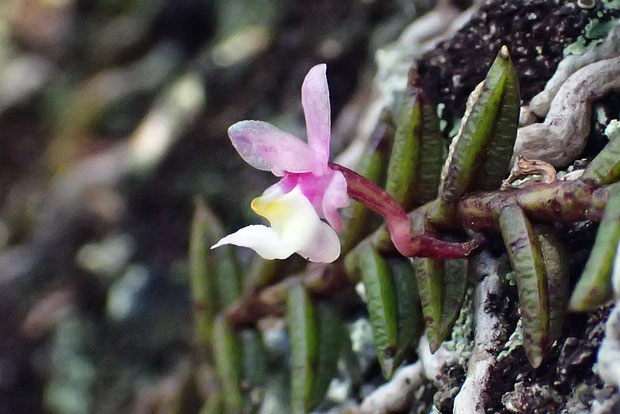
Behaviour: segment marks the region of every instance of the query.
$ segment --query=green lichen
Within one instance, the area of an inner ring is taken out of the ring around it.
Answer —
[[[523,345],[523,340],[522,321],[520,318],[515,329],[504,346],[504,350],[501,351],[496,359],[499,361],[509,356],[514,350]]]
[[[510,286],[516,286],[516,281],[515,277],[514,272],[508,272],[505,276],[505,277],[508,282]]]
[[[564,57],[571,55],[581,55],[587,50],[603,42],[611,30],[617,23],[617,19],[605,19],[605,16],[609,13],[602,13],[597,13],[598,18],[594,18],[589,21],[584,28],[582,35],[579,36],[576,41],[566,47],[563,52]],[[609,7],[606,5],[607,8],[620,8],[620,0],[616,0],[605,4],[617,3],[615,7]]]
[[[605,134],[608,138],[609,140],[618,139],[619,136],[620,138],[620,122],[616,119],[610,121],[605,130]]]
[[[613,10],[618,9],[620,9],[620,0],[603,0],[603,4],[605,8]]]
[[[439,127],[441,132],[445,132],[446,129],[448,124],[447,121],[442,118],[443,111],[445,107],[445,103],[439,103],[437,106],[437,115],[439,119]]]
[[[575,42],[567,46],[563,51],[564,57],[566,57],[570,55],[579,55],[583,54],[586,49],[586,40],[583,36],[579,36]]]
[[[475,312],[473,296],[474,298],[474,288],[470,287],[467,291],[461,310],[453,328],[450,340],[443,343],[447,349],[456,353],[461,358],[460,362],[464,364],[470,357],[474,346],[474,329],[475,325],[474,316]]]
[[[617,22],[613,20],[602,22],[598,19],[594,17],[585,27],[584,31],[586,39],[599,39],[601,40],[606,37],[609,32],[614,26]]]

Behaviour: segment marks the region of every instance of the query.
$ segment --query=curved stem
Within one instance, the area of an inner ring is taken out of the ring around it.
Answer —
[[[454,259],[468,257],[480,247],[484,239],[482,235],[478,235],[466,243],[456,243],[443,241],[423,234],[413,234],[410,221],[401,205],[389,194],[385,190],[353,171],[337,164],[329,163],[330,168],[343,174],[347,182],[347,193],[352,199],[361,203],[382,216],[385,220],[393,243],[396,248],[403,256],[412,257],[431,257],[439,259]]]

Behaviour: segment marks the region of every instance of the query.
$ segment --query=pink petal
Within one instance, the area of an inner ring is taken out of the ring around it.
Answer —
[[[308,143],[311,148],[323,157],[325,163],[329,158],[330,132],[331,126],[329,93],[326,75],[326,64],[320,64],[313,67],[306,76],[302,86],[302,104],[304,109],[308,138]]]
[[[252,166],[261,170],[270,171],[277,176],[283,176],[285,171],[298,173],[325,170],[326,162],[302,140],[266,122],[249,120],[236,123],[227,130],[233,145],[243,159]]]
[[[347,194],[347,183],[343,174],[338,171],[334,171],[333,176],[323,195],[322,205],[323,215],[331,226],[340,232],[343,228],[343,222],[341,217],[337,210],[347,206],[349,202],[349,198]]]

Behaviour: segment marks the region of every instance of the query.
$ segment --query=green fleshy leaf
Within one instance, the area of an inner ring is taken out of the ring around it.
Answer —
[[[398,344],[395,358],[394,359],[394,369],[396,369],[404,359],[412,350],[418,341],[423,329],[422,318],[422,312],[413,265],[409,259],[393,259],[388,261],[392,274],[395,290],[398,309]]]
[[[612,297],[611,272],[615,255],[618,254],[617,248],[620,237],[620,185],[610,186],[610,193],[590,256],[581,277],[574,290],[569,303],[570,310],[579,311],[586,311],[594,309]]]
[[[442,341],[441,334],[441,325],[443,301],[443,293],[444,265],[443,261],[430,258],[414,258],[413,260],[417,281],[417,285],[420,297],[426,332],[431,352],[435,352],[439,347]]]
[[[243,398],[240,389],[240,383],[242,375],[242,359],[241,346],[237,334],[233,328],[223,316],[219,316],[216,320],[213,329],[213,340],[215,363],[218,376],[222,384],[223,397],[227,413],[242,413]]]
[[[194,320],[195,328],[198,339],[205,350],[209,349],[211,344],[211,333],[215,315],[217,311],[216,293],[214,284],[213,263],[209,261],[209,250],[207,210],[205,205],[202,201],[198,200],[196,204],[196,208],[191,228],[189,248],[190,276],[190,287],[194,310]]]
[[[306,414],[309,410],[309,403],[312,393],[315,376],[315,365],[317,360],[319,347],[319,335],[315,308],[305,288],[300,282],[289,288],[287,303],[287,315],[291,348],[291,406],[293,414]]]
[[[520,97],[518,76],[509,56],[507,60],[502,60],[505,79],[504,89],[498,112],[496,116],[493,131],[484,157],[484,161],[472,184],[472,188],[479,190],[496,190],[500,188],[502,181],[506,176],[509,168],[517,133],[520,108]]]
[[[608,143],[592,161],[587,167],[581,178],[584,181],[590,181],[599,186],[610,184],[620,180],[620,134],[616,133],[614,134],[610,134],[610,139]]]
[[[441,327],[439,337],[440,343],[450,338],[454,324],[459,316],[467,288],[468,278],[468,261],[465,259],[460,259],[456,260],[445,260],[445,266],[443,285],[444,289],[442,305]]]
[[[501,232],[516,279],[519,296],[519,307],[521,312],[523,333],[523,342],[527,357],[532,367],[536,368],[540,365],[549,344],[549,322],[547,281],[545,273],[545,265],[538,239],[534,233],[531,224],[519,206],[512,203],[501,210],[499,220]]]
[[[414,197],[413,187],[417,178],[420,148],[420,140],[422,129],[422,113],[420,100],[416,89],[410,88],[404,98],[403,103],[397,124],[388,167],[385,190],[400,204],[407,210],[411,207]]]
[[[566,254],[561,240],[553,234],[551,228],[544,226],[537,226],[535,229],[540,245],[545,265],[545,271],[547,280],[549,300],[548,299],[549,313],[549,339],[550,343],[559,338],[561,335],[569,297],[570,293],[569,288],[569,275]]]
[[[418,292],[420,298],[425,329],[429,344],[430,350],[434,353],[439,347],[443,340],[441,332],[441,324],[444,296],[444,271],[445,273],[444,261],[431,258],[413,258],[412,261],[414,266]],[[415,232],[435,235],[432,228],[428,226],[428,222],[424,213],[412,220],[412,227]]]
[[[233,246],[226,245],[207,253],[213,268],[212,276],[211,277],[216,292],[215,297],[217,304],[217,309],[223,309],[239,298],[241,293],[241,271],[236,253]],[[212,211],[203,203],[199,203],[201,225],[200,226],[203,238],[201,242],[209,246],[213,245],[225,235],[220,221]],[[203,259],[197,258],[193,265],[199,266],[198,262]],[[197,251],[200,247],[196,246]]]
[[[310,399],[308,405],[309,410],[315,408],[323,399],[331,381],[336,373],[338,360],[344,341],[346,333],[343,323],[336,309],[330,304],[326,302],[319,302],[317,305],[317,321],[319,337],[319,347],[317,364],[315,372],[316,372]]]
[[[358,265],[366,293],[368,310],[378,357],[384,377],[388,379],[394,371],[394,359],[398,345],[398,314],[395,289],[387,262],[368,244],[359,246]]]
[[[422,124],[420,146],[420,155],[417,178],[414,193],[416,204],[424,204],[436,198],[441,179],[441,173],[443,161],[444,141],[439,126],[439,121],[436,110],[435,105],[430,102],[422,90],[420,90],[419,95],[421,104],[422,120]]]
[[[503,46],[483,82],[479,84],[469,97],[466,110],[459,131],[450,146],[449,154],[441,174],[442,181],[439,193],[443,203],[452,203],[470,189],[476,170],[485,157],[485,152],[494,133],[499,108],[505,91],[507,73],[512,66],[507,48]]]
[[[249,390],[253,388],[265,385],[267,370],[267,353],[260,334],[256,329],[242,329],[239,334],[241,340],[243,352],[243,382],[245,387]]]
[[[215,275],[215,280],[217,288],[220,308],[223,309],[229,306],[240,297],[242,288],[240,268],[236,254],[232,246],[226,245],[218,248],[218,252],[214,253],[216,270]]]

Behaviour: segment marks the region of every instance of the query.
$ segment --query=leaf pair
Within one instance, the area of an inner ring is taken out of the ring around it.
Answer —
[[[521,314],[524,346],[528,360],[534,369],[540,366],[545,354],[552,343],[561,333],[568,296],[568,277],[565,256],[562,246],[549,229],[539,228],[534,229],[521,208],[514,203],[501,209],[499,219],[501,232],[516,279],[519,296],[519,307]]]
[[[385,190],[407,210],[416,205],[424,204],[436,197],[440,176],[443,153],[443,142],[435,107],[427,98],[421,86],[416,72],[410,74],[409,84],[404,97],[395,133],[388,169]]]
[[[416,275],[421,299],[427,338],[428,338],[431,352],[435,352],[444,340],[449,338],[453,327],[461,309],[467,286],[467,260],[463,259],[445,261],[429,258],[415,258],[414,262]]]
[[[518,122],[520,103],[518,79],[507,48],[502,46],[484,81],[475,88],[468,100],[466,110],[458,132],[450,145],[449,154],[441,174],[441,183],[439,194],[443,204],[453,203],[468,191],[475,190],[495,190],[499,188],[502,180],[506,175],[513,150]]]
[[[504,45],[493,63],[484,81],[480,83],[468,99],[467,107],[458,132],[450,146],[448,157],[441,172],[441,181],[439,189],[439,202],[432,204],[429,208],[428,217],[436,224],[446,224],[450,221],[452,205],[468,191],[475,189],[498,189],[507,172],[516,136],[520,103],[518,80],[507,49]],[[432,258],[416,258],[414,260],[427,334],[431,351],[437,350],[441,343],[448,338],[460,310],[467,286],[467,262],[463,260],[440,261]],[[426,217],[420,217],[414,225],[424,232],[426,225]]]
[[[379,255],[368,242],[357,247],[356,252],[358,261],[356,269],[360,272],[365,289],[369,314],[378,358],[385,378],[390,378],[398,366],[412,349],[420,335],[421,323],[421,314],[415,277],[412,266],[408,259],[395,259],[389,262]]]
[[[253,402],[250,395],[253,390],[264,386],[266,381],[267,367],[267,355],[259,332],[253,329],[244,329],[238,332],[223,316],[218,316],[213,327],[213,348],[215,367],[220,381],[223,404],[227,413],[241,413],[252,409]]]
[[[287,318],[289,326],[291,349],[291,407],[294,414],[300,414],[307,413],[321,402],[332,379],[336,372],[338,359],[343,342],[345,331],[341,320],[335,308],[327,302],[314,303],[302,283],[297,283],[289,288],[287,303]]]
[[[242,392],[242,382],[248,390],[258,386],[264,381],[266,367],[266,355],[259,332],[247,329],[239,332],[222,316],[216,316],[217,312],[223,309],[239,298],[241,291],[240,270],[234,250],[230,246],[210,252],[209,246],[219,239],[223,232],[220,224],[215,216],[202,201],[198,201],[190,235],[190,282],[195,311],[194,315],[197,335],[205,351],[211,350],[222,391],[213,395],[205,407],[205,411],[217,412],[222,406],[228,413],[242,413],[244,405],[248,405],[248,398]]]
[[[213,348],[216,370],[221,383],[223,395],[224,404],[228,413],[241,413],[243,405],[243,397],[240,387],[243,371],[242,347],[238,335],[233,326],[222,316],[218,316],[213,327]]]
[[[211,331],[216,313],[227,306],[239,297],[241,291],[240,270],[236,255],[231,246],[211,252],[208,248],[224,234],[221,225],[215,215],[209,209],[203,201],[198,199],[192,224],[189,247],[190,277],[190,284],[192,299],[194,306],[194,316],[197,335],[200,342],[206,350],[210,345]]]

